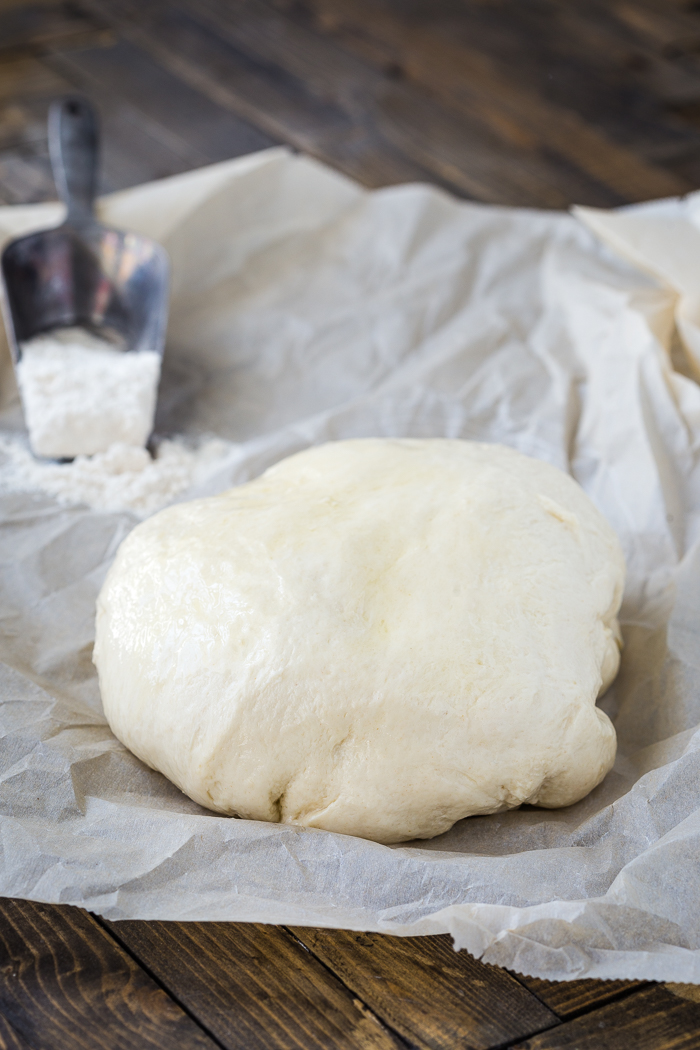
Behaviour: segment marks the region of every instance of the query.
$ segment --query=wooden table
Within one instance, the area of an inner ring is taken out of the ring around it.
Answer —
[[[499,204],[563,208],[574,202],[602,206],[685,192],[700,185],[700,4],[692,0],[45,0],[32,3],[0,0],[0,201],[12,204],[53,198],[44,127],[48,100],[77,89],[91,96],[102,112],[104,134],[103,189],[111,190],[284,142],[311,153],[371,187],[415,179],[432,181],[461,196]],[[0,900],[0,1049],[189,1048],[483,1048],[503,1047],[656,1050],[700,1047],[700,988],[635,982],[577,981],[557,984],[510,974],[453,951],[448,937],[402,939],[359,933],[212,923],[106,922],[77,909]]]

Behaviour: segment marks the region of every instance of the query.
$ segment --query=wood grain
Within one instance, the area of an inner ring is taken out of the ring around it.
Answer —
[[[7,1020],[0,1013],[0,1050],[29,1050],[29,1044],[15,1031]]]
[[[662,986],[672,994],[696,1003],[700,1003],[700,984],[691,984],[667,982]]]
[[[670,55],[661,39],[642,39],[618,13],[623,7],[639,11],[643,3],[612,4],[605,0],[541,0],[537,3],[514,0],[495,0],[489,4],[466,3],[456,18],[448,6],[431,16],[428,3],[412,3],[412,16],[416,24],[427,26],[441,36],[485,54],[498,73],[515,79],[524,93],[534,95],[540,102],[577,115],[586,125],[602,132],[612,141],[647,161],[690,176],[692,182],[698,182],[698,129],[673,109],[676,104],[697,94],[698,81],[691,57]],[[387,0],[387,7],[400,13],[401,4]],[[696,27],[699,23],[697,12],[692,14]]]
[[[646,982],[638,981],[591,980],[587,979],[555,982],[514,974],[516,978],[538,997],[543,1002],[562,1020],[570,1019],[577,1015],[600,1007],[610,1002],[621,998],[646,986]]]
[[[700,1045],[700,1005],[675,996],[661,986],[651,986],[622,1000],[586,1014],[553,1030],[515,1044],[512,1050],[696,1050]]]
[[[100,96],[124,103],[147,119],[156,134],[175,151],[189,158],[190,166],[201,165],[266,148],[276,143],[269,136],[194,89],[154,61],[148,53],[126,41],[121,40],[108,47],[64,51],[51,57],[51,66],[84,90],[99,92]]]
[[[273,1047],[294,1050],[319,1050],[332,1047],[341,1050],[396,1050],[402,1044],[364,1004],[282,928],[254,924],[210,923],[142,922],[123,921],[105,926],[182,1002],[193,1016],[201,1020],[227,1050],[266,1050]]]
[[[218,0],[199,0],[195,3],[148,4],[148,39],[158,41],[161,62],[172,60],[168,54],[177,51],[178,62],[192,50],[192,40],[213,29],[221,47],[223,42],[258,68],[262,80],[281,79],[300,94],[323,99],[344,114],[348,125],[370,134],[369,143],[378,154],[389,147],[440,182],[465,195],[495,202],[526,203],[561,207],[573,197],[602,205],[620,203],[621,195],[555,159],[524,130],[516,130],[513,117],[499,119],[492,98],[488,110],[465,106],[449,108],[406,78],[393,76],[390,68],[372,67],[346,50],[337,50],[330,35],[320,36],[297,18],[298,4],[290,15],[261,0],[225,4]],[[137,21],[144,25],[144,16],[130,0],[99,0],[98,9],[105,18],[119,17],[120,32],[132,32]],[[296,143],[347,171],[337,140],[321,142],[307,133],[307,141]],[[221,77],[206,77],[212,58],[199,44],[197,52],[197,74],[202,90],[221,89]],[[682,185],[660,171],[638,187],[643,194],[678,191]],[[357,11],[357,20],[367,34],[373,29],[372,6]],[[256,96],[265,98],[266,113],[273,107],[269,91],[261,97],[250,85],[246,94],[247,103],[255,105]],[[641,180],[639,161],[627,156],[628,182],[634,173]],[[471,65],[460,55],[461,87]],[[442,54],[436,56],[438,68],[450,72]],[[582,144],[581,154],[590,155],[591,141]],[[238,104],[246,85],[238,83]],[[288,136],[289,128],[282,126],[277,133]],[[228,59],[229,77],[236,60]],[[596,152],[601,152],[601,143],[596,140]],[[174,23],[181,27],[175,37]],[[612,143],[607,153],[616,153]]]
[[[10,26],[15,46],[0,52],[0,200],[6,203],[27,203],[56,197],[48,156],[46,121],[49,103],[55,97],[78,90],[86,94],[99,109],[102,127],[101,192],[108,192],[270,146],[275,142],[268,135],[201,96],[152,61],[150,56],[121,42],[94,16],[73,5],[45,3],[26,7],[32,18],[16,19]],[[11,18],[19,9],[16,5],[0,13],[0,42]],[[93,26],[91,35],[85,29],[86,24]]]
[[[15,1033],[36,1050],[143,1050],[154,1048],[186,1050],[212,1050],[216,1045],[158,985],[121,949],[91,917],[77,908],[58,908],[26,901],[0,899],[0,1012],[8,1023],[0,1032],[10,1048]]]
[[[46,124],[47,110],[50,99],[67,93],[71,86],[53,73],[37,58],[30,54],[0,54],[0,197],[5,204],[31,203],[56,197],[48,156]]]
[[[348,59],[326,44],[310,51],[303,46],[306,42],[288,34],[272,11],[259,25],[258,18],[229,18],[235,12],[217,11],[207,20],[199,6],[193,11],[155,0],[146,5],[98,0],[84,0],[106,17],[123,37],[150,54],[158,63],[205,96],[266,131],[269,135],[322,159],[369,186],[430,179],[431,173],[382,139],[370,121],[363,119],[364,110],[357,112],[354,94],[342,91],[347,82]],[[334,78],[344,97],[340,100],[324,88],[323,77],[335,66]]]
[[[63,46],[84,46],[101,42],[109,37],[109,30],[100,20],[76,5],[53,3],[15,3],[2,3],[0,7],[0,56],[4,60],[8,52],[39,52]]]
[[[295,928],[291,931],[360,998],[413,1046],[434,1050],[453,1050],[456,1046],[484,1050],[521,1038],[524,1033],[547,1029],[557,1024],[557,1017],[504,970],[485,966],[465,952],[455,952],[449,937],[394,938],[385,935],[331,930]]]
[[[398,82],[343,51],[261,0],[227,3],[203,1],[179,4],[154,0],[145,7],[130,0],[90,0],[91,4],[122,33],[199,90],[277,135],[372,186],[426,177],[454,191],[483,200],[563,206],[571,196],[560,184],[565,178],[564,170],[536,151],[515,149],[512,142],[503,143],[493,127],[468,112],[451,112],[408,83]],[[621,197],[597,187],[597,194],[579,177],[577,198],[600,204],[618,203]]]
[[[679,191],[684,184],[677,177],[655,167],[590,124],[575,112],[527,87],[518,79],[519,61],[507,69],[489,56],[488,46],[482,48],[465,29],[476,21],[467,5],[463,11],[459,35],[443,33],[435,20],[407,16],[403,8],[372,4],[370,0],[307,0],[306,8],[316,23],[334,39],[379,67],[399,69],[402,77],[426,89],[451,109],[474,117],[492,128],[507,146],[537,155],[546,153],[561,188],[589,196],[596,192],[601,197],[607,186],[609,198],[642,199]],[[521,40],[523,52],[532,38],[532,32]],[[298,4],[289,6],[298,14]]]
[[[154,0],[146,6],[130,0],[85,0],[99,15],[196,88],[270,131],[371,185],[425,176],[462,194],[493,202],[561,207],[574,201],[602,206],[682,192],[693,186],[679,160],[700,165],[700,135],[669,112],[660,112],[660,98],[649,89],[640,93],[647,111],[644,122],[631,112],[628,120],[647,136],[625,144],[618,126],[597,126],[590,108],[571,90],[566,105],[549,88],[549,80],[537,82],[532,56],[543,50],[543,62],[569,70],[573,63],[581,82],[574,85],[582,98],[592,76],[596,85],[603,75],[597,67],[581,69],[580,35],[599,48],[612,93],[618,66],[628,61],[630,44],[600,30],[597,8],[582,29],[573,15],[549,0],[553,25],[566,29],[561,44],[545,21],[524,18],[520,1],[462,4],[459,18],[441,19],[433,4],[375,4],[365,0]],[[679,161],[678,171],[665,171],[658,162]],[[501,26],[518,24],[517,41]]]
[[[0,39],[8,41],[5,54],[30,56],[70,88],[84,90],[100,104],[105,124],[105,188],[112,189],[285,140],[372,186],[427,179],[465,196],[496,203],[565,207],[574,202],[604,206],[687,191],[700,181],[700,60],[692,41],[700,38],[700,14],[652,1],[563,0],[466,2],[339,0],[84,0],[69,5],[50,1],[29,4],[5,0],[0,5]],[[13,201],[44,199],[52,191],[45,147],[36,137],[44,115],[38,101],[24,122],[28,134],[0,154],[0,196]],[[11,103],[5,126],[19,128],[17,104]]]

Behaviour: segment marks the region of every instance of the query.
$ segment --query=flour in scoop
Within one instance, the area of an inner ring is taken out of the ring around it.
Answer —
[[[80,329],[67,329],[36,338],[23,344],[17,374],[31,446],[36,455],[53,458],[65,458],[102,453],[116,443],[136,447],[144,447],[152,430],[160,368],[160,356],[154,352],[124,352]]]

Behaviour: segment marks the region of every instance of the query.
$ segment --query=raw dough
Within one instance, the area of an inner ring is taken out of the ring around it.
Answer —
[[[598,784],[612,766],[616,745],[614,728],[594,702],[615,676],[619,663],[617,614],[623,589],[624,561],[615,533],[576,483],[556,468],[503,447],[455,440],[369,440],[336,442],[291,456],[254,481],[218,496],[173,506],[139,525],[122,544],[99,597],[95,654],[105,711],[113,731],[133,752],[208,809],[241,817],[309,826],[389,842],[436,836],[467,815],[491,813],[529,803],[554,808],[576,802]]]

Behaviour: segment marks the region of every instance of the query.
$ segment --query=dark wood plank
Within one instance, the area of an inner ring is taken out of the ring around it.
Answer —
[[[700,1004],[675,996],[660,985],[643,989],[628,997],[586,1014],[555,1029],[515,1044],[512,1050],[608,1050],[696,1050],[700,1045]]]
[[[90,93],[101,93],[101,103],[130,107],[130,116],[115,122],[129,141],[129,124],[148,124],[146,140],[182,157],[179,167],[169,156],[152,165],[164,174],[282,140],[311,152],[371,186],[425,177],[465,195],[495,202],[563,207],[574,201],[604,206],[689,190],[691,183],[652,164],[565,107],[531,89],[529,62],[521,56],[513,63],[512,34],[503,40],[475,2],[461,6],[459,19],[445,20],[446,3],[428,20],[421,5],[372,4],[367,0],[198,0],[140,3],[135,0],[82,0],[96,26],[109,23],[121,39],[114,47],[67,50],[58,34],[51,61],[55,69]],[[553,46],[550,33],[520,17],[523,47],[539,30],[539,46]],[[213,114],[212,105],[240,123],[234,136]],[[16,185],[28,158],[11,163],[8,177]],[[29,40],[42,39],[38,15],[34,12]],[[118,176],[108,187],[134,182],[140,173]],[[131,154],[121,141],[112,153],[123,162]],[[689,140],[700,161],[700,133]],[[52,6],[33,5],[45,11],[50,29]],[[254,125],[268,137],[256,142]],[[509,0],[494,5],[506,11]],[[457,32],[445,33],[447,21]]]
[[[498,67],[516,72],[519,85],[547,101],[571,112],[648,162],[663,165],[667,170],[696,183],[699,140],[697,130],[678,117],[669,105],[672,81],[677,80],[677,64],[658,52],[640,49],[639,42],[622,22],[616,19],[607,0],[574,0],[542,0],[538,4],[500,0],[492,5],[465,4],[465,16],[449,24],[450,37],[484,50]]]
[[[700,1003],[700,984],[688,984],[667,982],[662,986],[672,994],[692,1002]]]
[[[187,1008],[229,1050],[267,1050],[272,1047],[293,1050],[319,1050],[332,1047],[341,1050],[396,1050],[402,1044],[360,1000],[352,994],[284,929],[254,924],[151,922],[122,921],[104,924]]]
[[[42,93],[24,94],[18,93],[2,106],[3,67],[9,63],[0,62],[0,195],[7,204],[23,204],[55,199],[56,193],[48,154],[47,127],[48,108],[52,99],[79,89],[89,96],[100,113],[102,129],[102,156],[100,168],[100,192],[108,192],[192,169],[202,160],[185,146],[181,148],[157,128],[153,128],[143,116],[107,93],[87,89],[48,69],[45,64],[34,58],[23,61],[51,77],[51,87]],[[47,78],[36,76],[39,82]]]
[[[66,76],[50,66],[51,58],[27,55],[4,57],[0,61],[0,197],[8,204],[32,203],[41,200],[55,199],[56,193],[48,157],[47,118],[49,103],[56,97],[78,90],[87,94],[100,113],[102,129],[102,154],[100,176],[100,192],[107,192],[192,169],[207,160],[180,136],[174,135],[114,93],[100,88],[99,84],[94,88],[82,78]],[[245,138],[237,144],[240,152],[245,152],[249,142]],[[267,144],[267,140],[259,140],[252,145]]]
[[[542,151],[504,142],[498,122],[494,120],[488,124],[470,106],[457,109],[438,104],[431,98],[400,81],[386,83],[377,93],[373,119],[387,140],[417,160],[443,182],[450,182],[458,192],[488,203],[566,209],[573,200],[591,202],[591,206],[610,207],[624,203],[627,198],[555,162]]]
[[[676,107],[693,101],[698,92],[697,57],[680,54],[670,57],[665,44],[645,42],[617,14],[643,11],[644,0],[612,4],[605,0],[541,0],[537,3],[523,3],[518,0],[494,0],[490,3],[439,4],[416,0],[408,9],[398,0],[384,0],[378,18],[393,17],[394,27],[384,34],[384,44],[426,37],[426,49],[414,49],[413,58],[436,85],[443,81],[441,64],[431,67],[427,54],[439,40],[449,55],[464,54],[461,78],[468,93],[491,81],[496,109],[503,103],[512,114],[518,95],[502,98],[504,83],[517,88],[523,104],[518,121],[526,131],[531,125],[530,112],[540,128],[538,135],[548,135],[539,118],[550,106],[554,149],[575,150],[583,167],[587,145],[599,133],[603,161],[606,155],[605,140],[645,163],[663,166],[669,173],[696,184],[699,180],[700,147],[699,128],[688,123]],[[354,33],[356,47],[381,35],[372,16],[364,29],[352,14],[356,4],[349,2],[350,13],[343,16],[346,34]],[[340,8],[340,4],[305,0],[315,9]],[[691,47],[694,34],[683,32]],[[698,25],[697,12],[691,16]]]
[[[183,81],[276,138],[326,161],[370,187],[431,178],[431,173],[384,141],[356,109],[350,97],[343,106],[314,77],[297,76],[292,63],[276,63],[271,55],[258,53],[247,44],[246,25],[233,19],[239,33],[226,34],[221,26],[203,23],[199,17],[170,3],[160,4],[155,1],[143,6],[91,0],[82,0],[110,20],[122,37],[152,55],[155,61]],[[324,66],[340,63],[336,76],[342,75],[346,63],[332,51],[321,56]],[[271,35],[263,32],[263,41]]]
[[[344,106],[365,126],[374,127],[381,137],[442,182],[469,196],[496,203],[513,203],[560,207],[569,202],[565,173],[520,136],[503,135],[498,120],[485,119],[484,111],[450,109],[406,78],[394,76],[394,68],[373,68],[345,50],[329,51],[332,38],[309,27],[297,14],[301,5],[278,5],[256,0],[253,9],[247,1],[249,26],[235,6],[222,0],[181,0],[181,4],[235,40],[238,45],[265,60],[279,65]]]
[[[11,205],[35,203],[55,199],[55,189],[48,158],[39,154],[37,150],[13,150],[0,151],[0,196],[5,203]]]
[[[646,982],[636,981],[598,980],[586,979],[554,982],[517,974],[513,975],[563,1020],[567,1020],[621,998],[646,986]]]
[[[507,69],[492,60],[487,48],[475,46],[466,32],[453,37],[440,31],[440,17],[421,18],[399,6],[373,4],[370,0],[306,0],[302,6],[289,0],[279,0],[297,18],[304,17],[334,40],[392,75],[419,85],[454,110],[475,116],[491,126],[507,144],[535,153],[545,154],[559,174],[559,185],[570,195],[602,197],[607,186],[610,204],[616,198],[640,200],[681,191],[689,186],[672,174],[657,168],[604,134],[570,110],[528,88],[518,79],[519,65],[517,60]],[[459,21],[469,25],[469,5],[463,5]]]
[[[162,129],[162,136],[202,164],[223,160],[274,145],[276,141],[184,82],[157,63],[144,51],[126,41],[121,40],[109,47],[64,51],[53,55],[51,65],[80,86],[120,100],[145,116],[153,126]]]
[[[514,133],[515,125],[484,107],[447,107],[422,88],[372,66],[263,0],[198,0],[140,5],[133,0],[88,0],[124,36],[152,53],[158,62],[261,126],[273,119],[276,134],[371,185],[427,176],[461,194],[492,202],[562,207],[573,199],[603,206],[622,202],[627,196],[552,156],[528,135]],[[685,187],[660,171],[646,179],[658,192],[673,192]]]
[[[108,192],[271,146],[277,141],[232,113],[225,111],[154,63],[148,56],[124,44],[94,15],[72,3],[5,4],[6,9],[0,8],[0,197],[7,203],[29,203],[56,197],[48,158],[46,120],[49,103],[56,96],[77,90],[86,94],[100,110],[102,132],[101,192]],[[91,36],[84,26],[92,26]]]
[[[0,7],[0,55],[4,60],[8,52],[28,51],[35,52],[62,46],[87,46],[106,42],[111,36],[109,29],[96,17],[75,4],[63,3],[50,3],[4,2]]]
[[[92,918],[77,908],[48,906],[20,900],[0,900],[0,1011],[15,1031],[36,1050],[145,1050],[149,1048],[165,1050],[212,1050],[216,1045],[159,986],[135,963]]]
[[[291,932],[304,944],[373,1010],[413,1046],[434,1050],[453,1050],[457,1046],[483,1050],[521,1038],[524,1034],[550,1028],[558,1023],[555,1015],[504,970],[483,965],[465,952],[455,952],[448,936],[405,938],[337,930],[295,929]]]
[[[29,1045],[12,1027],[7,1020],[0,1013],[0,1050],[30,1050]]]
[[[697,5],[687,1],[685,11],[682,4],[675,5],[664,0],[660,3],[656,0],[635,0],[634,4],[626,0],[610,4],[611,13],[615,19],[625,25],[639,40],[658,50],[668,58],[673,59],[686,55],[694,56],[700,49],[700,22]]]
[[[4,57],[0,61],[0,148],[4,149],[28,144],[46,138],[45,107],[47,100],[69,90],[69,85],[34,56]]]
[[[71,90],[71,85],[51,71],[33,54],[0,54],[0,197],[8,204],[30,203],[55,198],[55,190],[48,157],[46,121],[49,100]]]

